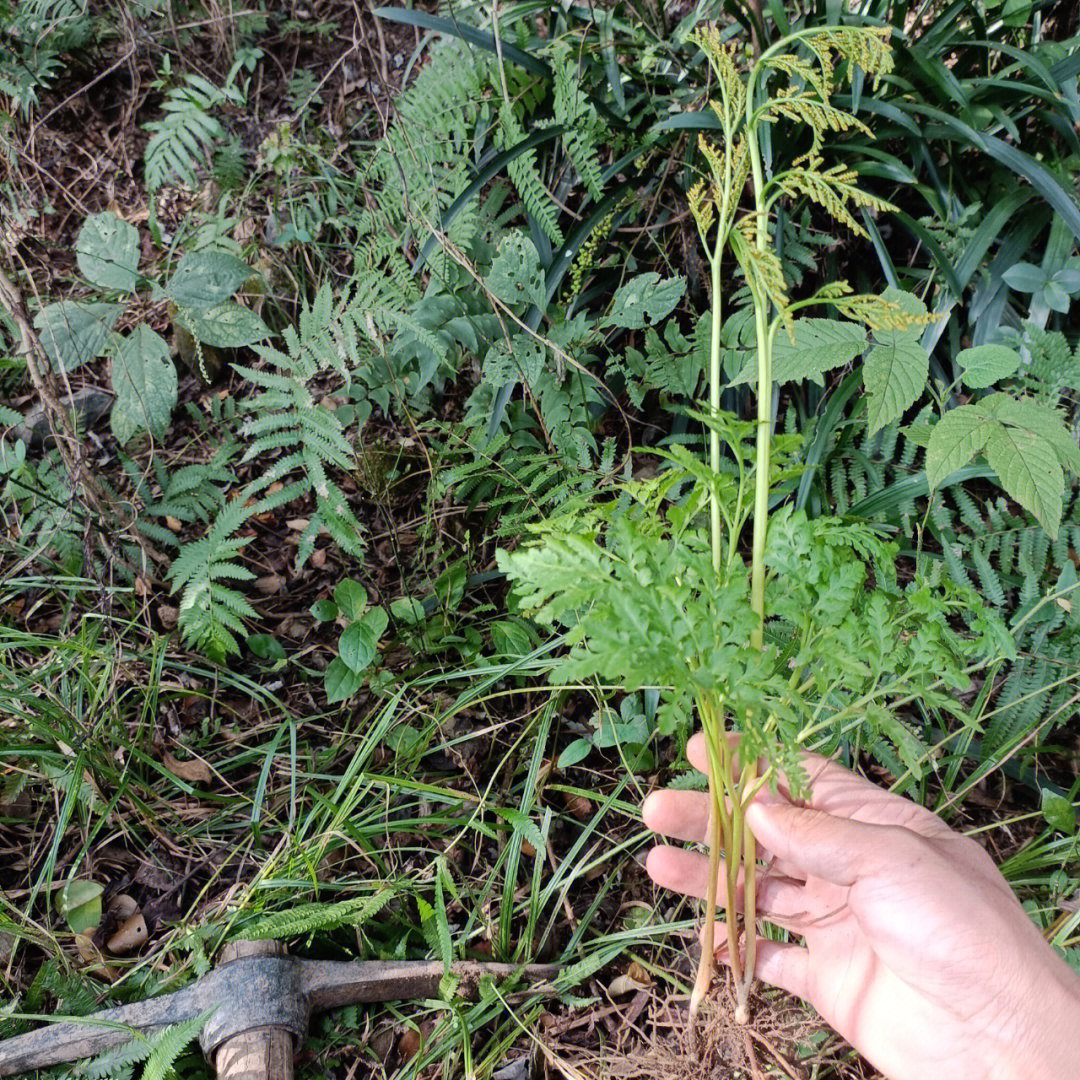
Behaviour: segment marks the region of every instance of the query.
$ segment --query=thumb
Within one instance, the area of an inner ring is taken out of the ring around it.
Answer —
[[[876,825],[833,816],[823,811],[798,807],[787,803],[754,801],[746,810],[746,823],[760,843],[775,856],[806,874],[842,886],[851,886],[859,879],[874,873],[882,863],[882,854],[896,830],[892,827]]]

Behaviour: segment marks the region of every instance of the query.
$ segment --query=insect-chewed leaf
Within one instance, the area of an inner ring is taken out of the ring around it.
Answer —
[[[254,273],[250,267],[236,256],[223,252],[203,251],[186,254],[180,261],[173,275],[164,289],[164,293],[178,305],[185,308],[209,309],[231,298],[244,282],[253,277]]]
[[[486,285],[497,298],[507,304],[516,305],[532,303],[543,309],[546,302],[544,284],[544,274],[540,264],[540,258],[533,241],[520,232],[513,232],[504,237],[489,271],[484,280]]]
[[[677,276],[661,280],[659,274],[650,272],[638,275],[619,288],[614,295],[612,310],[600,325],[621,327],[627,329],[643,329],[647,323],[656,324],[673,310],[685,292],[686,284],[683,278]]]
[[[104,288],[125,291],[132,291],[138,282],[139,242],[137,229],[110,211],[88,216],[79,232],[75,246],[77,260],[80,270],[92,282]]]
[[[146,431],[155,438],[161,438],[167,429],[172,410],[176,404],[178,387],[177,374],[166,342],[145,324],[139,324],[127,337],[113,336],[112,383],[116,396],[110,415],[112,430],[121,444],[128,442],[137,432]]]
[[[178,309],[178,318],[197,341],[217,348],[239,348],[264,339],[270,335],[270,330],[254,312],[230,299],[220,304],[206,309],[188,308]]]
[[[61,372],[70,372],[104,353],[108,345],[110,332],[121,311],[121,305],[106,303],[88,303],[66,300],[48,305],[39,311],[33,322],[41,343],[54,369]]]

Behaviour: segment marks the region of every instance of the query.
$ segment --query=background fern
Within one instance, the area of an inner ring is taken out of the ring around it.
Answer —
[[[223,583],[251,581],[255,575],[236,560],[251,538],[236,538],[235,533],[258,509],[237,497],[227,504],[201,539],[183,546],[168,572],[167,578],[172,582],[172,593],[181,592],[178,624],[184,641],[218,662],[240,651],[235,635],[246,633],[242,619],[256,616],[254,608],[236,589]]]

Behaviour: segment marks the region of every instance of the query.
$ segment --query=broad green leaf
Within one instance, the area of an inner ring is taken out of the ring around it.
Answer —
[[[361,622],[371,634],[376,642],[381,638],[388,625],[389,618],[386,610],[381,607],[372,607],[363,615]]]
[[[614,295],[611,313],[604,319],[601,325],[621,327],[627,329],[643,329],[647,322],[654,324],[670,314],[684,294],[686,286],[683,278],[677,276],[662,280],[656,272],[650,272],[638,275],[619,288]]]
[[[525,335],[514,335],[509,345],[504,341],[498,341],[488,348],[482,364],[483,378],[493,386],[500,387],[508,382],[524,381],[529,386],[537,382],[545,368],[545,348],[541,343]]]
[[[339,642],[339,659],[353,672],[361,672],[370,666],[376,655],[377,636],[373,633],[373,628],[362,620],[351,624],[343,631]]]
[[[67,922],[72,931],[76,933],[84,933],[98,926],[101,920],[103,887],[100,883],[79,879],[75,879],[67,882],[61,889],[57,898],[57,911]]]
[[[933,428],[930,434],[926,457],[926,470],[927,482],[932,490],[936,488],[951,474],[968,463],[974,456],[982,451],[990,434],[990,424],[975,405],[965,405],[947,412]]]
[[[44,307],[35,317],[34,325],[42,345],[54,369],[69,373],[106,352],[110,333],[121,311],[121,305],[97,302],[61,301]]]
[[[232,297],[244,282],[250,279],[254,273],[250,267],[236,256],[222,252],[198,252],[184,255],[163,292],[179,306],[202,310],[213,307]]]
[[[116,397],[110,416],[112,431],[122,446],[138,433],[147,432],[156,439],[162,438],[168,427],[172,411],[176,404],[178,386],[176,370],[167,343],[145,324],[139,324],[127,337],[115,336],[112,360],[112,384]]]
[[[332,661],[325,672],[324,681],[324,687],[328,703],[333,704],[346,700],[358,691],[364,680],[363,672],[352,671],[339,656]]]
[[[402,597],[390,602],[390,613],[395,621],[407,626],[416,625],[424,620],[425,612],[423,604],[420,600],[410,597]]]
[[[497,298],[510,305],[535,304],[542,309],[546,302],[544,274],[536,247],[530,239],[520,232],[513,232],[506,235],[500,244],[490,270],[485,277],[485,284]]]
[[[1061,516],[1064,487],[1064,474],[1056,452],[1048,441],[1027,430],[1002,424],[991,424],[985,452],[988,464],[997,474],[1003,488],[1009,496],[1034,515],[1052,539],[1056,539]]]
[[[216,306],[204,309],[190,308],[178,308],[177,317],[197,341],[217,348],[237,348],[251,344],[269,336],[270,330],[254,312],[233,301],[226,301]]]
[[[1062,415],[1052,407],[1027,397],[1015,398],[1008,394],[996,393],[983,398],[977,406],[983,413],[1012,426],[1021,428],[1046,441],[1055,450],[1062,467],[1080,475],[1080,448],[1066,427]]]
[[[107,211],[87,217],[74,244],[79,268],[89,281],[104,288],[128,292],[133,290],[138,282],[139,242],[137,229],[111,212]]]
[[[1052,310],[1066,315],[1070,309],[1071,303],[1069,294],[1062,285],[1055,281],[1048,281],[1040,291],[1038,295],[1044,304]]]
[[[1041,792],[1041,810],[1044,818],[1051,827],[1060,832],[1070,835],[1076,831],[1077,822],[1075,808],[1069,799],[1048,789],[1044,788]]]
[[[956,358],[963,372],[962,380],[968,387],[977,389],[986,388],[1000,380],[1009,377],[1018,370],[1022,362],[1020,355],[1014,350],[1002,345],[988,344],[962,350]]]
[[[363,586],[354,580],[347,578],[338,583],[334,591],[334,600],[338,608],[347,620],[354,621],[361,618],[367,605],[367,593]]]
[[[593,747],[591,742],[583,738],[576,738],[560,753],[555,766],[560,770],[564,770],[583,761],[591,752]]]
[[[868,432],[872,434],[897,419],[915,402],[925,389],[929,370],[929,355],[917,339],[911,339],[906,331],[878,332],[874,335],[879,338],[893,337],[890,342],[874,345],[864,360],[863,377],[868,400],[867,405]]]
[[[332,620],[338,616],[338,606],[331,600],[323,598],[314,602],[309,609],[309,612],[316,621],[321,622],[326,622]]]
[[[1020,292],[1033,293],[1040,289],[1048,279],[1048,275],[1043,268],[1027,262],[1020,262],[1015,264],[1002,274],[1002,279],[1013,289]]]
[[[270,634],[256,634],[248,636],[245,640],[246,645],[253,655],[260,659],[278,661],[286,659],[286,653],[280,642]]]
[[[774,343],[772,377],[776,383],[797,382],[809,379],[821,385],[824,373],[851,362],[865,349],[867,342],[866,330],[860,325],[851,322],[818,318],[798,319],[794,325],[794,343],[784,329],[779,332]],[[729,385],[757,382],[757,361],[755,353],[751,355],[739,373]]]

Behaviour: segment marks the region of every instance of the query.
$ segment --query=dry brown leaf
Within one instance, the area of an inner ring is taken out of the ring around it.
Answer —
[[[138,904],[129,894],[118,894],[109,901],[107,910],[121,921],[135,914],[138,910]]]
[[[122,955],[139,948],[148,936],[148,928],[142,912],[136,912],[121,922],[116,932],[107,940],[106,947],[111,953]]]
[[[580,820],[585,820],[589,818],[592,812],[592,805],[589,799],[581,795],[564,792],[563,797],[567,810],[576,818]]]
[[[326,549],[315,549],[310,558],[311,565],[317,569],[321,569],[325,566],[327,557]]]
[[[194,759],[187,761],[180,761],[166,749],[163,753],[163,763],[168,770],[180,779],[193,783],[210,783],[214,776],[206,763],[199,759]]]
[[[166,525],[171,531],[179,533],[183,527],[182,522],[178,519],[170,515],[165,515],[165,521]]]
[[[637,992],[651,985],[651,980],[646,972],[635,962],[626,973],[616,976],[608,986],[608,992],[610,996],[615,997]],[[644,981],[639,977],[644,975]]]
[[[281,576],[277,574],[267,574],[256,579],[255,584],[256,589],[261,593],[268,596],[277,593],[285,583],[285,579]]]
[[[287,520],[286,524],[288,528],[293,531],[297,531],[301,532],[307,529],[310,523],[309,519],[305,518],[295,518]]]
[[[164,629],[168,630],[175,628],[178,620],[178,608],[174,606],[163,604],[157,605],[157,613]]]

